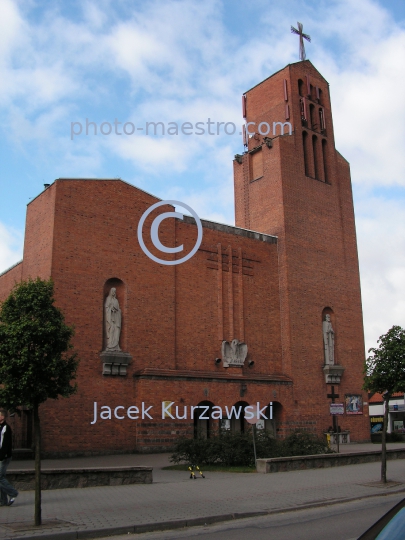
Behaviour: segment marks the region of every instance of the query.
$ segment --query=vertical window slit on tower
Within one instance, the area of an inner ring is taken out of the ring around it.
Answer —
[[[290,109],[288,104],[286,104],[285,107],[285,119],[288,120],[290,119]]]
[[[307,119],[307,109],[306,102],[305,98],[301,98],[300,102],[301,108],[301,119],[304,121],[308,120]]]
[[[302,131],[303,149],[304,159],[305,175],[309,177],[309,169],[308,162],[309,164],[308,147],[308,135],[306,131]]]
[[[313,154],[314,164],[315,174],[315,178],[319,180],[321,179],[320,176],[319,160],[318,151],[318,139],[316,135],[313,135],[312,140]]]
[[[299,95],[302,96],[304,95],[304,89],[303,91],[304,84],[303,80],[299,79],[298,81],[298,85]]]
[[[312,104],[310,104],[310,128],[314,130],[316,129],[317,125],[315,119],[315,106]]]
[[[324,110],[321,106],[321,108],[319,108],[319,113],[320,127],[323,132],[325,129],[325,121],[324,114]]]
[[[329,181],[328,174],[327,152],[327,143],[326,139],[323,139],[322,142],[322,155],[323,159],[324,177],[324,181],[327,182]]]
[[[284,94],[284,100],[287,101],[288,101],[288,94],[287,81],[285,78],[283,82]]]

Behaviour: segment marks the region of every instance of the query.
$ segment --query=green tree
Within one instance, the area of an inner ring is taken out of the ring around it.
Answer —
[[[389,401],[394,392],[401,392],[405,391],[405,330],[399,326],[394,326],[384,335],[380,336],[377,342],[380,344],[378,348],[371,348],[368,352],[373,354],[366,359],[364,370],[365,375],[363,388],[369,392],[377,392],[383,394],[385,409],[382,436],[382,451],[381,474],[381,481],[386,483],[386,433],[388,421]]]
[[[65,324],[62,312],[54,304],[52,280],[43,280],[39,279],[18,283],[8,297],[0,306],[0,405],[10,410],[18,410],[18,407],[25,406],[33,410],[34,422],[35,457],[35,525],[41,525],[41,437],[39,411],[39,406],[49,398],[56,399],[60,396],[67,397],[76,392],[76,383],[73,387],[70,383],[75,378],[78,361],[77,356],[72,350],[71,339],[75,330]]]

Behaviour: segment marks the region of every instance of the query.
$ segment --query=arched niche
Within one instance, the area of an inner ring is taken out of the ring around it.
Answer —
[[[327,314],[330,315],[332,323],[335,327],[335,315],[333,309],[329,307],[325,307],[322,312],[322,321],[325,320],[325,317]]]
[[[322,339],[324,354],[324,360],[326,365],[327,361],[326,363],[325,350],[325,342],[323,332],[323,324],[326,319],[326,315],[330,315],[330,322],[331,322],[334,333],[334,360],[333,364],[337,364],[336,345],[336,318],[333,309],[330,307],[325,307],[322,312],[322,320],[321,324],[322,334]]]
[[[123,376],[127,375],[127,367],[132,359],[131,355],[127,352],[127,326],[126,322],[127,304],[127,290],[123,281],[116,276],[107,280],[104,285],[103,292],[103,301],[102,305],[103,313],[102,350],[100,357],[103,363],[103,375],[119,375]],[[111,315],[111,296],[113,296],[113,289],[115,289],[115,297],[118,302],[115,306],[119,313],[119,316],[114,317],[114,325],[111,325],[109,318]],[[107,331],[107,327],[111,333],[111,327],[115,327],[114,331],[116,336],[113,347],[111,347],[111,336],[108,340]]]
[[[245,408],[250,404],[245,401],[239,401],[233,405],[233,410],[231,407],[232,413],[230,420],[230,430],[233,432],[245,432],[247,428],[247,422],[244,417],[245,415]],[[235,415],[235,410],[237,412]]]
[[[272,401],[270,406],[269,404],[264,413],[268,419],[264,421],[265,426],[265,430],[267,430],[272,436],[277,437],[277,431],[279,430],[282,420],[283,408],[280,402],[276,401]],[[271,414],[272,418],[270,418],[270,410]]]
[[[106,309],[105,307],[107,298],[110,293],[112,288],[115,288],[118,301],[121,312],[121,328],[119,340],[119,346],[121,350],[126,350],[126,316],[126,288],[124,282],[118,278],[114,277],[107,280],[104,285],[103,296],[103,338],[102,351],[106,350],[107,346],[106,325]]]
[[[212,437],[213,429],[213,419],[211,418],[212,408],[214,405],[211,401],[205,400],[198,403],[198,407],[208,407],[208,409],[194,409],[194,438],[201,438],[206,439]]]
[[[323,309],[322,314],[322,321],[321,325],[322,333],[323,357],[324,363],[323,371],[325,376],[325,380],[326,384],[339,384],[346,368],[339,364],[338,343],[339,343],[338,326],[338,321],[332,308],[328,306]]]

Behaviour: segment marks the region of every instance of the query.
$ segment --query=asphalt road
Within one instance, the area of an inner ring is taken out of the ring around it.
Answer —
[[[161,532],[132,535],[122,535],[113,537],[113,540],[125,540],[133,536],[137,540],[184,540],[201,538],[201,540],[246,540],[247,538],[255,540],[355,540],[376,521],[403,498],[405,494],[399,494],[369,498],[351,502],[331,505],[305,510],[300,510],[261,517],[238,520],[215,525]]]

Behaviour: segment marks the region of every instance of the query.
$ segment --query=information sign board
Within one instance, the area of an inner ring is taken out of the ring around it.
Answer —
[[[330,414],[333,415],[343,415],[344,413],[344,403],[331,403],[330,406]]]

